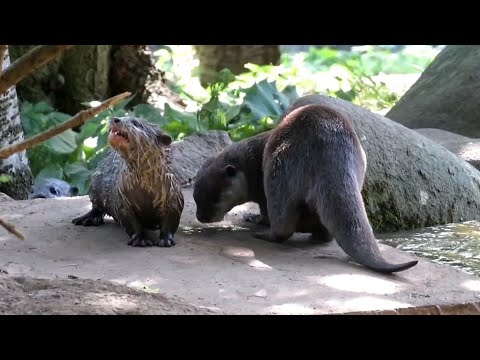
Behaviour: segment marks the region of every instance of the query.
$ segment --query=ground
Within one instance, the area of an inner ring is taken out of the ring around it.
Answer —
[[[0,228],[0,314],[328,314],[376,311],[387,311],[432,305],[446,307],[451,304],[474,304],[479,301],[476,292],[480,292],[480,279],[444,265],[434,264],[421,258],[417,266],[395,275],[378,274],[348,261],[346,255],[335,242],[325,245],[311,243],[300,233],[284,244],[273,244],[251,237],[252,230],[242,219],[244,213],[256,211],[257,207],[249,204],[235,208],[222,223],[203,225],[195,220],[195,207],[190,189],[184,189],[186,203],[179,231],[176,236],[177,246],[170,248],[135,248],[127,246],[128,236],[108,217],[105,225],[98,227],[74,226],[70,220],[90,210],[89,197],[0,202],[0,216],[13,223],[28,237],[23,242]],[[393,262],[409,261],[414,256],[382,244],[381,249],[387,259]],[[478,307],[469,305],[475,311]]]

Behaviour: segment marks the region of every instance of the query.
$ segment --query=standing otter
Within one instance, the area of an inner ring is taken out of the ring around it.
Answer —
[[[198,172],[193,194],[197,207],[197,219],[203,223],[220,221],[230,209],[248,201],[258,202],[262,215],[256,221],[270,224],[270,230],[254,234],[255,237],[274,242],[282,242],[291,237],[295,231],[310,233],[315,240],[327,242],[335,239],[343,250],[357,263],[381,273],[399,272],[412,267],[419,261],[412,261],[400,264],[391,264],[383,258],[368,220],[361,193],[366,170],[366,156],[350,120],[331,108],[314,104],[303,105],[294,104],[283,117],[279,125],[270,131],[232,145],[215,158],[209,159]]]
[[[131,238],[127,245],[140,246],[150,246],[155,245],[163,247],[175,246],[174,235],[178,228],[184,205],[184,200],[179,183],[171,171],[170,158],[170,150],[171,138],[156,126],[141,119],[128,117],[111,119],[109,125],[110,129],[108,137],[108,141],[111,147],[92,177],[90,192],[90,198],[92,202],[92,209],[88,213],[72,220],[75,225],[94,226],[103,224],[103,219],[105,214],[112,216],[115,221],[120,224]],[[144,237],[144,229],[160,230],[160,236],[152,242]]]

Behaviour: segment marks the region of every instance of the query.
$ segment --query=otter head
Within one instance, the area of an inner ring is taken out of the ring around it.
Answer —
[[[221,156],[208,159],[202,166],[197,175],[194,187],[193,196],[197,207],[196,214],[197,220],[203,223],[209,223],[222,221],[225,215],[234,207],[247,202],[248,186],[247,179],[243,171],[231,164],[225,163]]]
[[[78,195],[79,191],[78,187],[70,184],[62,180],[54,178],[44,178],[42,179],[36,180],[34,185],[33,190],[29,195],[29,199],[46,198],[69,197],[73,197]]]
[[[110,119],[108,141],[111,147],[120,153],[123,157],[128,158],[134,154],[138,154],[142,152],[142,150],[153,145],[159,148],[170,145],[172,141],[171,137],[165,133],[157,126],[142,119],[130,117],[115,117]]]

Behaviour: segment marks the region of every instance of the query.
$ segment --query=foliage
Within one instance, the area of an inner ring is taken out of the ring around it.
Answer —
[[[38,178],[48,176],[65,180],[79,188],[80,194],[85,194],[88,188],[91,174],[104,155],[107,145],[107,123],[112,116],[129,116],[142,117],[160,126],[177,141],[193,133],[210,129],[227,130],[234,142],[273,128],[279,117],[289,104],[300,95],[315,92],[341,98],[366,107],[373,111],[381,112],[388,110],[428,64],[434,56],[433,52],[408,53],[408,51],[397,53],[378,47],[348,52],[325,48],[312,48],[307,52],[292,54],[283,54],[281,64],[277,66],[262,66],[247,64],[245,73],[235,76],[227,69],[219,72],[218,81],[204,88],[200,85],[194,56],[181,47],[181,57],[178,52],[178,48],[165,46],[160,52],[159,64],[176,84],[176,89],[189,105],[185,112],[167,105],[161,110],[144,103],[128,109],[129,99],[87,121],[78,132],[69,130],[27,151],[34,176]],[[71,116],[57,111],[44,102],[35,104],[27,103],[21,104],[21,116],[27,138],[67,120]],[[391,78],[398,79],[398,74],[403,74],[404,86],[392,86]],[[182,55],[188,64],[181,63]],[[95,103],[83,105],[94,107]]]
[[[231,106],[219,100],[220,94],[235,77],[227,70],[221,73],[220,81],[210,86],[211,98],[198,112],[182,112],[173,108],[166,104],[163,112],[148,104],[140,104],[127,111],[126,107],[131,98],[124,101],[112,109],[101,113],[84,124],[78,133],[70,129],[27,151],[32,171],[36,178],[52,177],[65,180],[78,187],[80,194],[85,194],[88,188],[91,174],[105,154],[107,143],[108,121],[111,117],[120,116],[142,117],[158,125],[177,140],[196,132],[212,129],[222,129],[230,132],[233,139],[241,139],[271,128],[278,117],[284,110],[291,100],[298,96],[293,86],[286,88],[283,92],[279,92],[274,83],[262,81],[245,90],[244,104]],[[26,136],[30,137],[69,119],[70,115],[58,112],[45,102],[35,104],[23,103],[21,107],[21,116]],[[231,99],[238,99],[239,93],[230,94]]]

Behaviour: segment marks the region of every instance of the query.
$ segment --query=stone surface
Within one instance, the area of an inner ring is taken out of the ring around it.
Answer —
[[[480,290],[480,279],[445,265],[438,265],[421,258],[417,266],[395,275],[382,275],[348,262],[345,254],[334,241],[326,245],[310,243],[305,236],[298,234],[284,244],[273,244],[251,237],[251,227],[242,220],[244,213],[256,212],[258,207],[248,204],[234,208],[222,223],[206,225],[198,223],[195,218],[195,207],[190,189],[184,189],[186,204],[177,236],[177,246],[170,248],[134,248],[127,245],[128,237],[110,218],[106,218],[106,224],[98,227],[73,226],[71,219],[89,210],[90,203],[87,197],[10,201],[2,204],[2,214],[28,237],[25,241],[20,241],[0,228],[0,309],[5,313],[24,313],[40,311],[46,313],[154,313],[163,309],[170,313],[196,313],[191,306],[204,307],[216,314],[330,314],[354,312],[395,310],[418,306],[448,305],[479,302],[476,295]],[[380,248],[387,259],[397,262],[409,261],[414,256],[380,243]],[[160,297],[148,297],[109,285],[102,281],[157,292]],[[74,298],[80,299],[81,306],[71,307]],[[27,277],[24,283],[18,283],[18,277]],[[33,280],[50,278],[51,282]]]
[[[469,163],[476,168],[480,170],[480,139],[474,139],[440,129],[427,128],[423,129],[415,129],[415,131],[439,144]]]
[[[182,140],[174,142],[172,146],[172,152],[173,158],[172,163],[174,172],[178,177],[182,184],[189,184],[191,180],[194,180],[196,174],[203,163],[206,159],[217,154],[232,143],[232,142],[227,132],[218,130],[211,130],[203,133],[199,133],[191,135]]]

